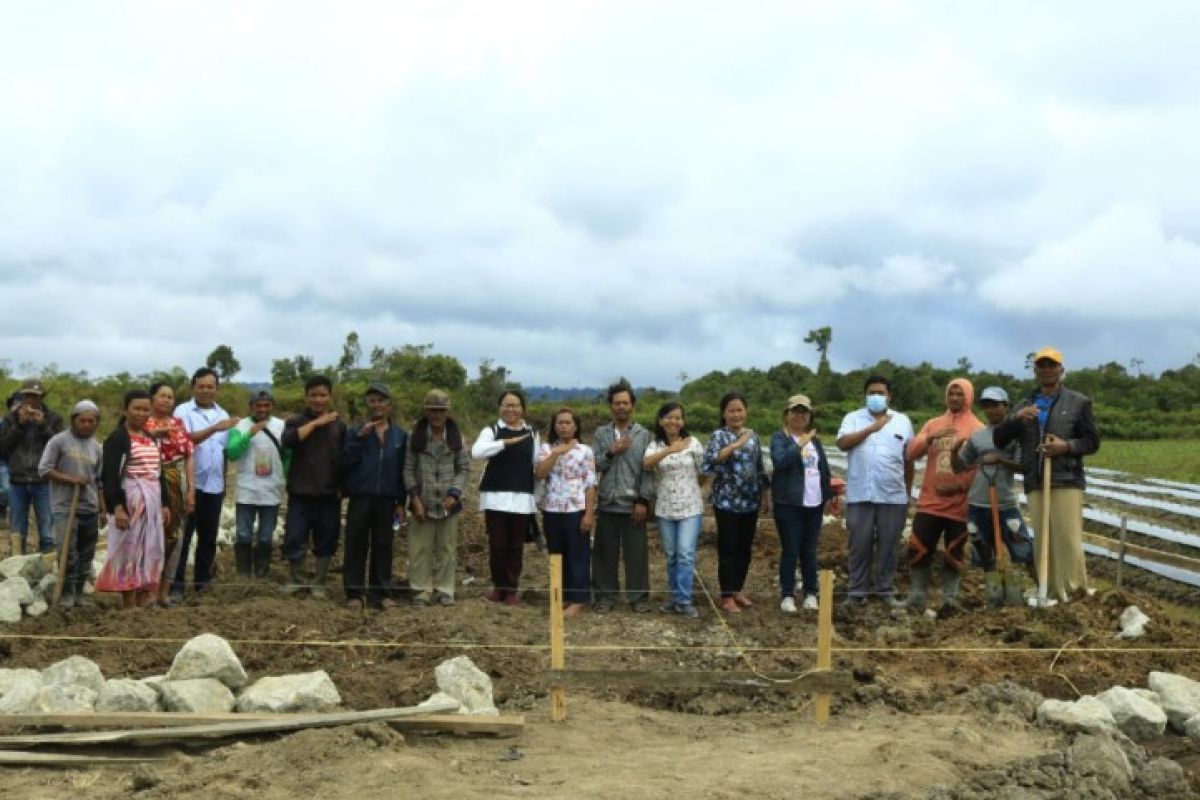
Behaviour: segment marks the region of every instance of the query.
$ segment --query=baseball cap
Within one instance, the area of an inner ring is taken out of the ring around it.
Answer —
[[[266,390],[260,390],[251,395],[250,402],[252,404],[259,401],[267,401],[274,402],[275,399],[270,391]]]
[[[451,406],[450,398],[447,393],[440,390],[435,389],[429,391],[424,398],[423,407],[429,409],[449,409]]]
[[[391,392],[385,384],[381,382],[372,382],[368,387],[364,393],[365,396],[374,393],[380,395],[386,399],[391,400],[392,398]]]
[[[28,379],[23,382],[19,391],[21,395],[30,394],[35,394],[40,396],[45,394],[45,390],[43,385],[38,379]]]
[[[1033,363],[1043,359],[1049,359],[1060,365],[1064,364],[1063,356],[1058,349],[1051,347],[1043,347],[1034,354]]]
[[[980,396],[980,401],[994,401],[1008,404],[1009,400],[1007,392],[1003,388],[996,386],[989,386],[983,390]]]
[[[797,406],[802,406],[811,411],[812,409],[812,401],[805,395],[799,393],[788,398],[785,405],[784,410],[786,412]]]

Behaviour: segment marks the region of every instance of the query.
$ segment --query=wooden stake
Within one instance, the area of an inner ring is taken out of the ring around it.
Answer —
[[[819,575],[819,599],[817,657],[816,667],[820,670],[832,670],[832,622],[833,600],[833,573],[829,570],[822,570]],[[830,713],[830,696],[827,692],[816,695],[815,718],[817,723],[823,725],[827,723]]]
[[[565,665],[564,629],[563,622],[562,554],[550,554],[549,559],[550,587],[550,610],[551,670],[563,670]],[[566,719],[565,689],[560,685],[550,688],[551,712],[551,721],[560,722]]]
[[[1123,588],[1123,572],[1125,561],[1127,545],[1127,532],[1128,516],[1123,514],[1120,520],[1120,548],[1118,556],[1116,579],[1116,584],[1118,589]]]
[[[1038,606],[1046,607],[1048,599],[1049,537],[1051,510],[1051,460],[1050,456],[1044,456],[1042,463],[1042,512],[1040,522],[1040,527],[1037,531],[1037,546]]]
[[[854,682],[851,672],[815,670],[798,678],[792,673],[756,673],[748,671],[688,671],[666,670],[569,669],[549,671],[540,676],[543,685],[604,690],[628,689],[660,690],[719,689],[730,691],[752,691],[797,692],[806,694],[847,692],[853,690]]]
[[[314,716],[310,714],[235,713],[135,712],[98,712],[85,714],[0,714],[0,729],[29,727],[38,728],[101,729],[117,727],[127,729],[198,726],[257,720],[291,722]],[[430,714],[419,716],[387,719],[386,723],[397,730],[405,732],[443,732],[459,734],[484,734],[498,736],[515,736],[520,734],[524,725],[524,717],[520,715],[474,716],[454,714]]]

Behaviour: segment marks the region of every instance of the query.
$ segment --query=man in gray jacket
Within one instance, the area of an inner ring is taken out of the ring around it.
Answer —
[[[1047,600],[1064,602],[1081,593],[1088,593],[1088,581],[1082,541],[1082,515],[1085,484],[1083,457],[1097,452],[1101,443],[1094,422],[1091,399],[1062,385],[1064,371],[1063,357],[1057,349],[1046,347],[1034,354],[1034,374],[1039,387],[1018,405],[1009,419],[995,427],[993,436],[996,447],[1003,449],[1012,440],[1019,441],[1030,519],[1035,527],[1035,536],[1048,536],[1048,575]],[[1043,460],[1046,456],[1050,459],[1049,531],[1038,530],[1043,512]]]
[[[608,388],[607,397],[613,421],[597,429],[592,442],[599,477],[598,506],[592,553],[592,580],[596,611],[613,611],[619,593],[618,566],[623,551],[625,564],[625,598],[636,613],[649,612],[649,577],[646,524],[652,478],[643,468],[644,453],[651,440],[651,433],[632,419],[637,397],[629,383],[622,379]]]

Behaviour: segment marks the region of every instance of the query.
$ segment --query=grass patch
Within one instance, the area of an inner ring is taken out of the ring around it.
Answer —
[[[1141,441],[1108,439],[1103,441],[1099,452],[1086,458],[1085,463],[1089,466],[1115,469],[1141,476],[1200,483],[1200,441],[1193,440],[1166,439]]]

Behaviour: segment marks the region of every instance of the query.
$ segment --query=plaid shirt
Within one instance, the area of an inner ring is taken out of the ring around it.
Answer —
[[[405,486],[410,496],[419,496],[430,519],[442,519],[449,515],[441,501],[452,492],[460,498],[469,474],[470,453],[466,446],[457,451],[451,451],[444,441],[434,442],[431,434],[425,449],[418,453],[413,450],[413,436],[409,434],[403,475]]]

